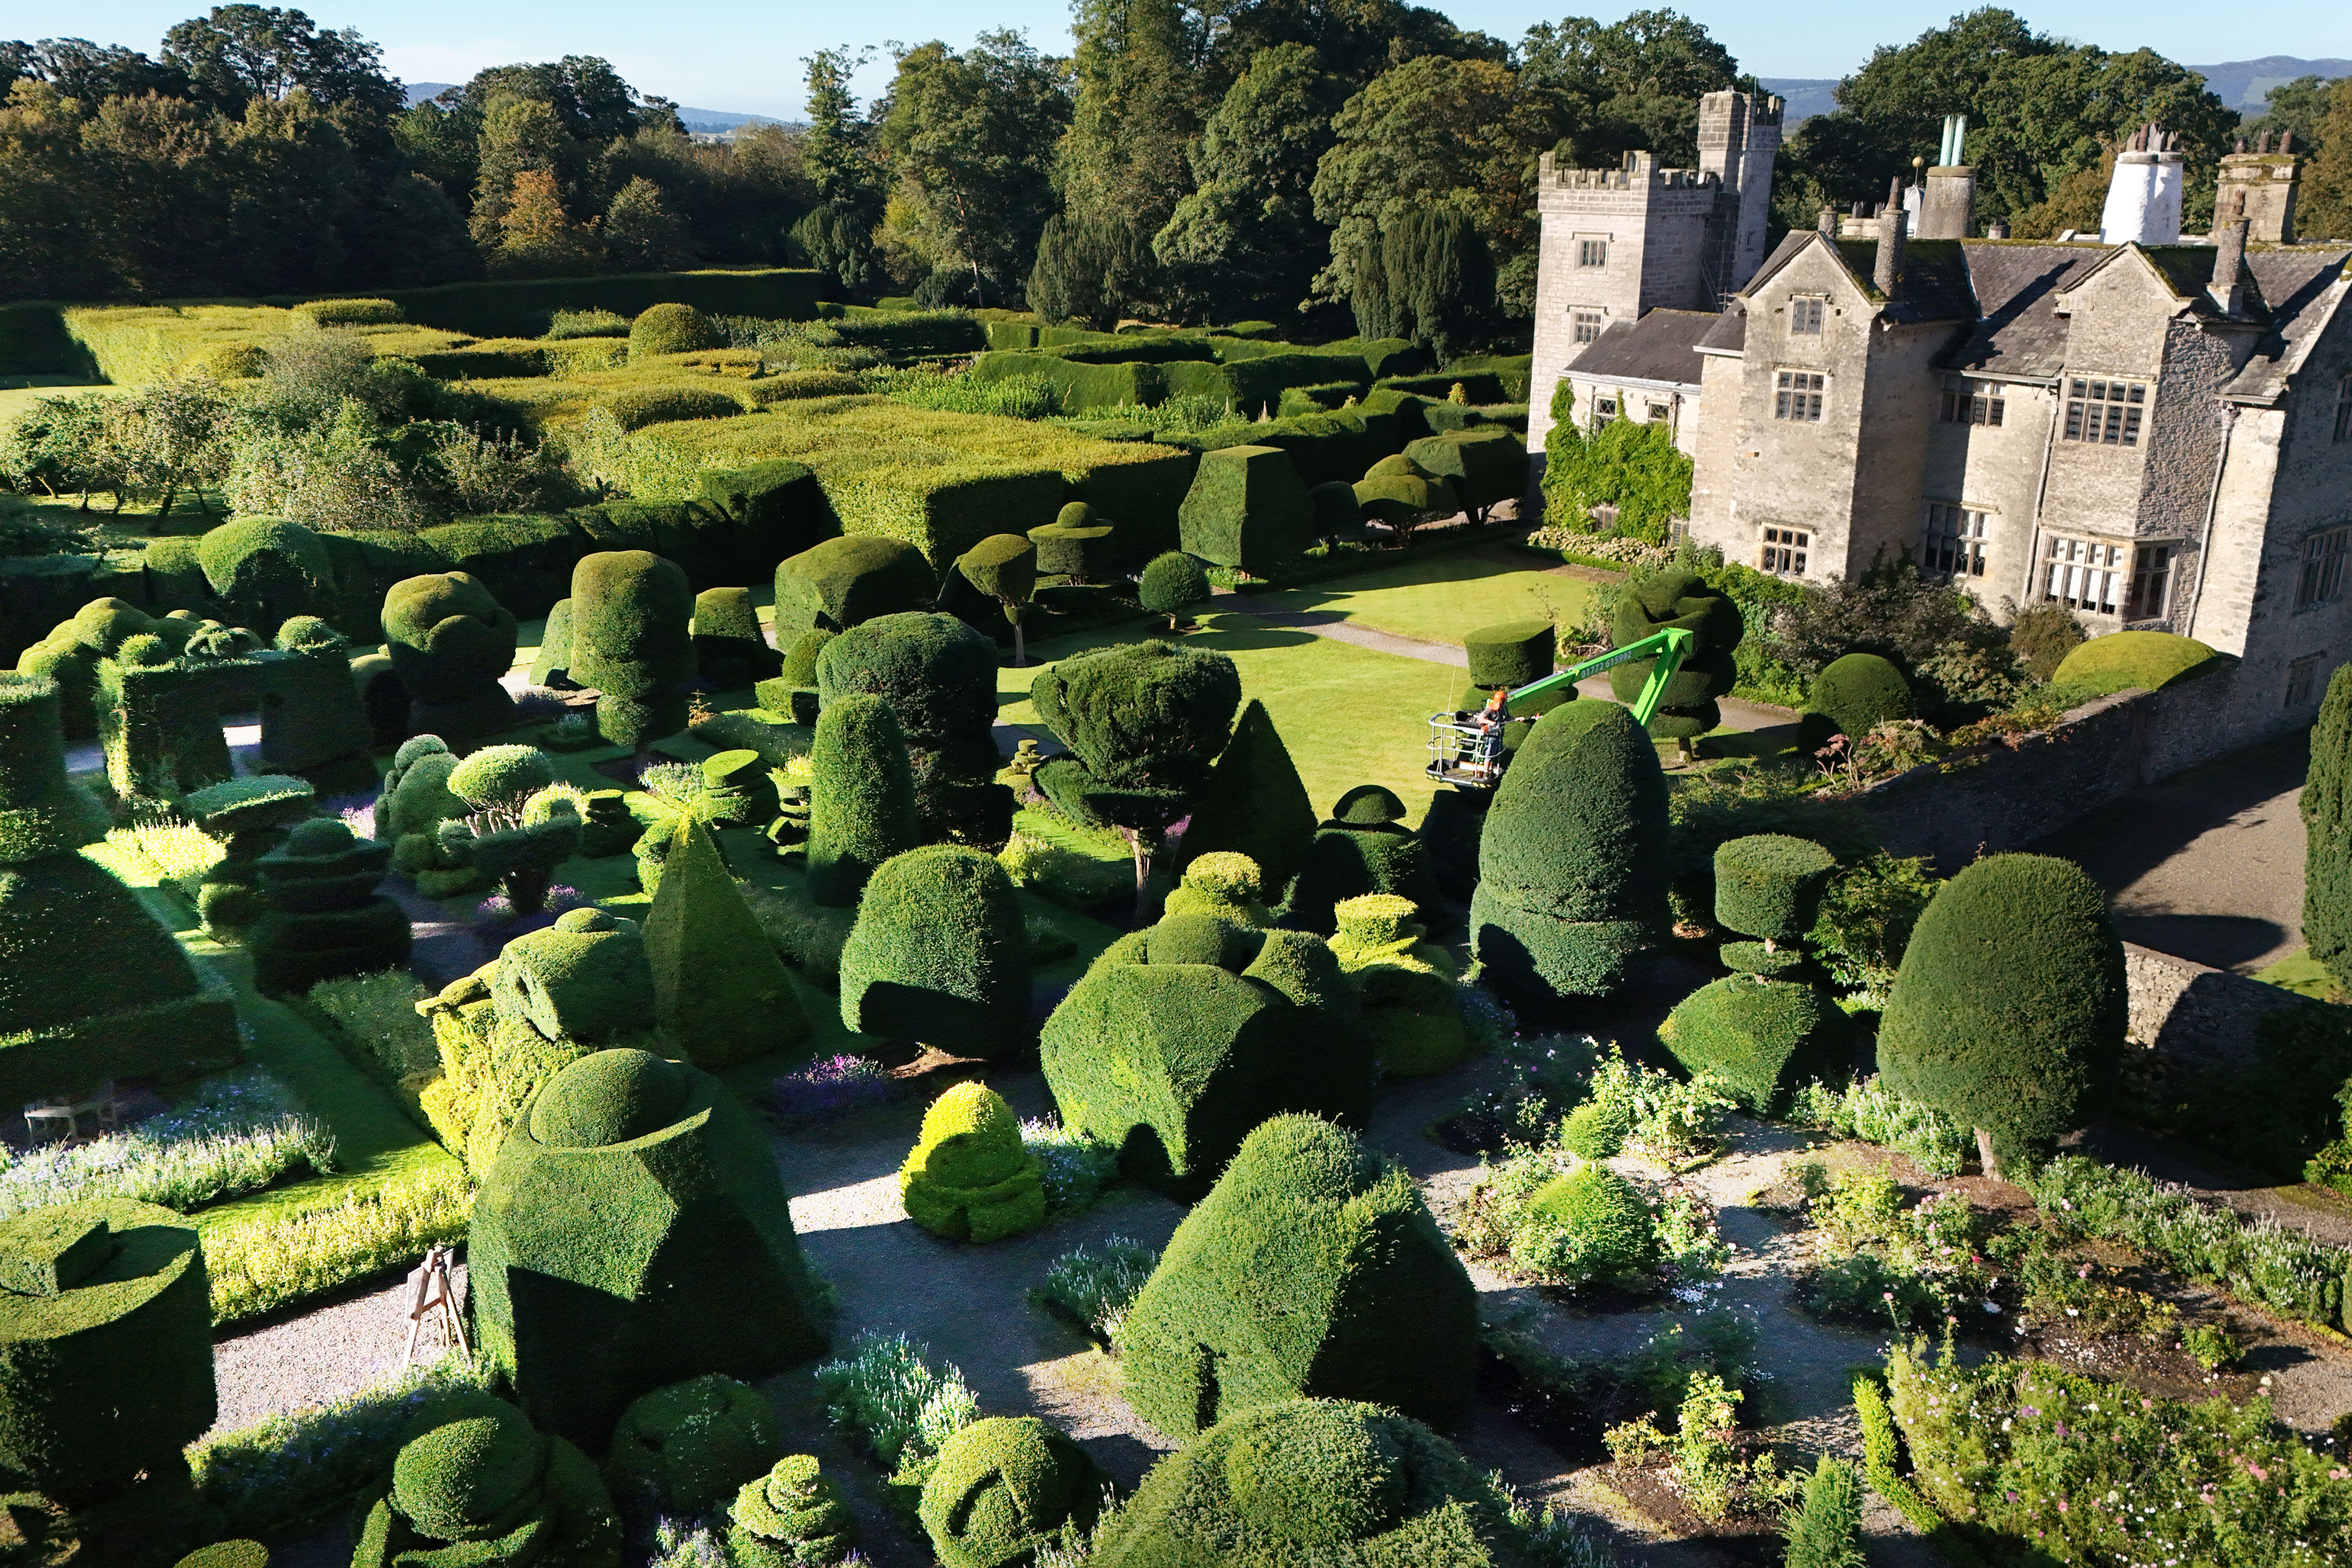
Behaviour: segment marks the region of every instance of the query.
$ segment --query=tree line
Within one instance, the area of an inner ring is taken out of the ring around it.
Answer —
[[[1262,320],[1465,341],[1530,312],[1534,289],[1538,158],[1605,167],[1636,148],[1693,164],[1699,94],[1757,84],[1701,24],[1666,8],[1539,25],[1507,43],[1401,0],[1079,0],[1069,57],[1048,56],[1009,29],[895,49],[887,90],[861,107],[848,84],[872,53],[845,46],[806,59],[807,123],[696,142],[667,100],[637,90],[593,57],[497,68],[412,109],[367,40],[279,8],[231,5],[172,28],[156,57],[72,39],[0,45],[0,298],[117,298],[349,290],[465,279],[743,263],[817,265],[845,298],[910,294],[927,305],[1024,305],[1062,320]],[[2244,125],[2191,71],[2147,49],[2119,54],[2063,40],[1990,6],[1874,54],[1784,147],[1775,179],[1775,224],[1810,227],[1820,207],[1874,200],[1937,144],[1944,113],[1967,112],[1981,219],[2001,219],[2019,238],[2095,226],[2115,146],[2148,119],[2179,132],[2189,154],[2189,225],[2210,221],[2216,163],[2240,135],[2291,130],[2316,156],[2305,180],[2305,232],[2352,234],[2352,81],[2282,87],[2263,120]]]

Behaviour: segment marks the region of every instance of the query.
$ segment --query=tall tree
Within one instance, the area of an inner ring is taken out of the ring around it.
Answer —
[[[2326,110],[2315,135],[2320,147],[2305,174],[2297,220],[2298,233],[2315,237],[2352,238],[2352,77],[2336,79],[2328,91]]]
[[[323,32],[299,9],[237,4],[214,6],[206,17],[177,23],[163,37],[163,60],[184,71],[199,95],[234,114],[254,98],[278,101],[299,89],[323,108],[347,105],[376,121],[387,121],[404,108],[404,93],[381,68],[381,49],[351,28]]]
[[[2240,133],[2252,145],[2256,138],[2267,133],[2274,143],[2282,134],[2292,134],[2294,152],[2315,153],[2325,141],[2322,127],[2329,112],[2332,90],[2343,79],[2332,80],[2308,74],[2272,88],[2265,96],[2265,109],[2260,116],[2241,125]]]
[[[1626,151],[1649,150],[1666,164],[1689,168],[1696,163],[1697,98],[1705,93],[1733,88],[1740,83],[1735,58],[1699,22],[1669,9],[1639,10],[1611,25],[1579,16],[1531,27],[1520,48],[1521,70],[1532,86],[1556,95],[1570,146],[1563,149],[1580,167],[1612,166]]]
[[[49,83],[63,96],[94,106],[109,96],[138,96],[152,92],[173,97],[184,96],[190,88],[185,73],[173,65],[158,63],[138,51],[118,46],[101,46],[79,38],[47,38],[32,44],[20,41],[0,42],[0,94],[17,79]]]
[[[1161,229],[1192,184],[1186,154],[1213,101],[1202,73],[1210,53],[1210,19],[1178,0],[1077,0],[1073,26],[1075,100],[1069,133],[1062,146],[1058,175],[1066,209],[1088,217],[1120,216],[1150,234]]]
[[[2310,736],[2310,763],[2299,805],[2306,830],[2306,866],[2303,931],[2311,956],[2322,963],[2339,989],[2352,994],[2352,665],[2339,665],[2332,676]]]

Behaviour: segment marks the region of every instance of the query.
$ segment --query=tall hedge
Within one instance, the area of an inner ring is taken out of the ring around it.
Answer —
[[[2324,965],[2338,988],[2352,994],[2352,664],[2340,665],[2331,677],[2309,740],[2310,760],[2299,808],[2307,832],[2303,931],[2312,957]]]
[[[2072,862],[2042,855],[2004,854],[1977,861],[1941,887],[1917,921],[1893,984],[1878,1037],[1879,1070],[1896,1092],[1990,1134],[1992,1153],[2000,1160],[2034,1156],[2092,1113],[2113,1084],[2124,1047],[2128,1008],[2123,955],[2101,889]]]
[[[689,814],[680,814],[643,932],[656,994],[656,1020],[676,1054],[697,1066],[716,1069],[786,1048],[806,1038],[812,1027],[789,975],[718,854],[707,828]]]
[[[997,673],[996,650],[987,638],[950,615],[908,611],[863,621],[824,644],[815,662],[819,702],[826,708],[853,692],[879,696],[887,701],[905,739],[913,776],[919,831],[923,838],[1001,847],[1010,833],[1014,805],[1010,790],[993,780],[1001,762],[993,739]]]
[[[1623,708],[1600,702],[1571,702],[1540,717],[1495,792],[1480,838],[1478,883],[1471,909],[1473,952],[1505,994],[1533,1001],[1550,995],[1606,995],[1620,988],[1634,953],[1654,939],[1667,919],[1664,860],[1669,846],[1666,785],[1649,738]]]
[[[810,895],[818,904],[836,908],[854,907],[877,866],[920,842],[914,788],[905,739],[890,705],[879,696],[860,692],[824,706],[817,721],[811,752],[812,776],[807,872]]]
[[[1612,623],[1612,644],[1622,647],[1669,627],[1691,632],[1693,639],[1650,724],[1651,734],[1687,743],[1720,726],[1719,698],[1728,693],[1738,677],[1734,650],[1743,637],[1744,620],[1738,604],[1691,572],[1667,571],[1630,576],[1618,600]],[[1653,658],[1621,665],[1610,671],[1612,693],[1622,702],[1633,703],[1643,690],[1656,661]]]
[[[1251,1132],[1212,1191],[1180,1225],[1121,1328],[1121,1361],[1130,1405],[1157,1429],[1180,1441],[1241,1410],[1301,1396],[1368,1400],[1444,1428],[1466,1426],[1474,1395],[1478,1340],[1477,1291],[1405,1172],[1349,1133],[1310,1115],[1269,1119]]]
[[[1528,489],[1528,452],[1517,435],[1502,426],[1488,425],[1423,437],[1408,444],[1403,454],[1421,468],[1446,481],[1474,521],[1484,523],[1496,502],[1520,498]]]
[[[1024,919],[1011,880],[993,857],[966,847],[940,845],[914,848],[887,859],[875,871],[857,903],[857,917],[839,959],[841,1014],[845,1026],[861,1034],[933,1046],[954,1056],[1000,1056],[1017,1047],[1028,1034],[1030,961]]]
[[[388,653],[413,701],[409,720],[412,731],[463,739],[492,732],[513,724],[513,701],[498,682],[513,663],[517,644],[516,619],[478,579],[464,571],[420,574],[395,582],[385,595],[381,617]]]
[[[1181,850],[1188,862],[1208,853],[1229,851],[1247,856],[1258,867],[1268,898],[1277,902],[1303,863],[1317,824],[1306,788],[1278,731],[1259,700],[1252,699],[1243,710],[1231,737],[1194,802]]]
[[[600,552],[583,557],[573,569],[571,596],[574,606],[569,675],[578,685],[596,690],[598,733],[609,742],[640,749],[686,727],[688,689],[698,672],[691,631],[694,600],[685,572],[675,563],[644,550]]]

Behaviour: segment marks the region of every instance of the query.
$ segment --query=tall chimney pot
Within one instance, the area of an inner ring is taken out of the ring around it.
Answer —
[[[1881,216],[1881,230],[1876,254],[1874,281],[1879,293],[1890,301],[1897,298],[1903,268],[1907,216],[1903,204],[1901,181],[1898,176],[1891,182],[1889,198]]]

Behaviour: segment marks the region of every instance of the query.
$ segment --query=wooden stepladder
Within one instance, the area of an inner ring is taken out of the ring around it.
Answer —
[[[451,1255],[447,1247],[431,1247],[421,1264],[408,1275],[410,1331],[405,1360],[414,1363],[421,1334],[429,1321],[436,1326],[440,1348],[445,1352],[453,1346],[469,1361],[471,1354],[456,1300],[450,1271]]]

